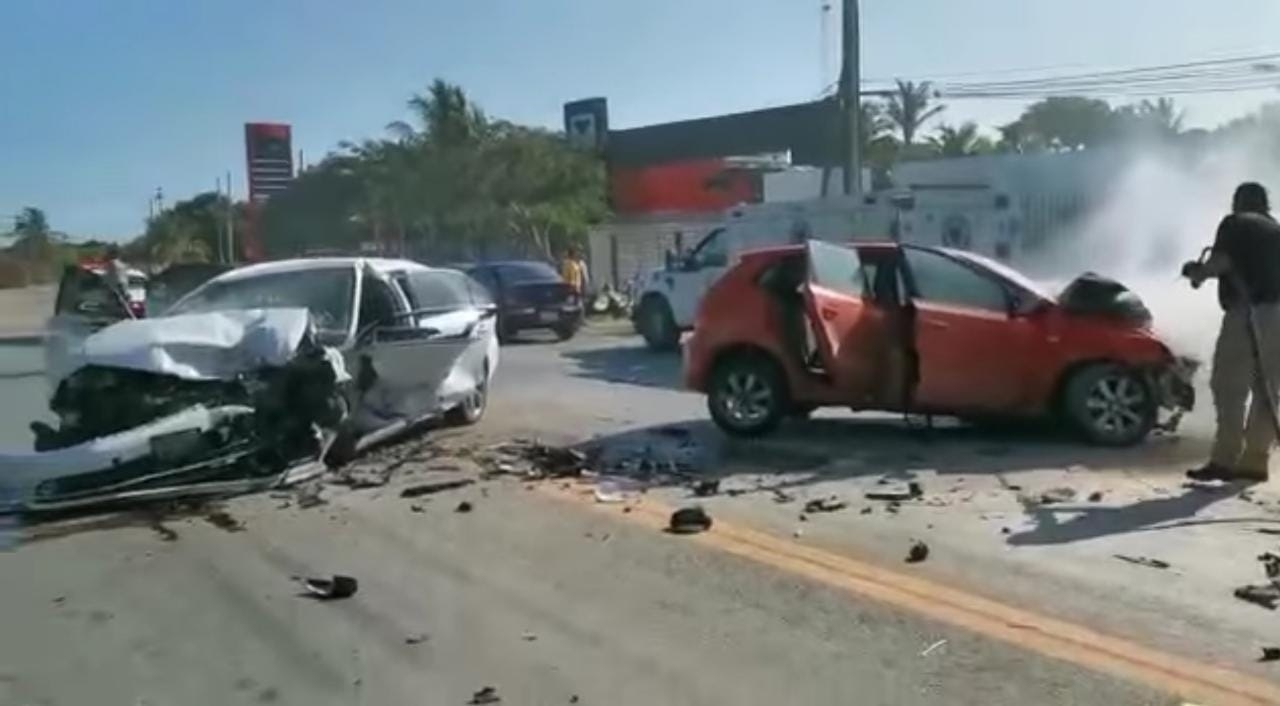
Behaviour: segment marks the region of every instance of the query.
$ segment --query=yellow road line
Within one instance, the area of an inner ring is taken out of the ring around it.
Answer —
[[[1280,685],[1240,672],[1165,653],[1085,627],[998,602],[933,581],[715,519],[713,530],[687,538],[692,541],[850,593],[1048,656],[1177,695],[1182,699],[1212,706],[1280,704]],[[656,530],[664,529],[673,508],[647,498],[623,514],[617,505],[601,505],[579,488],[568,489],[543,486],[551,496],[580,503]]]

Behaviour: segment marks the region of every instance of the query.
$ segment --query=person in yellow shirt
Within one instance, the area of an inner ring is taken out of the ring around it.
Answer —
[[[585,296],[588,284],[588,275],[586,265],[580,256],[576,247],[570,245],[562,259],[560,271],[562,277],[575,291],[579,297]]]

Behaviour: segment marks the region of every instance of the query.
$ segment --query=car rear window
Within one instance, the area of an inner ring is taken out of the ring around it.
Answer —
[[[500,277],[506,284],[517,284],[560,281],[560,277],[556,270],[546,263],[530,261],[532,262],[508,263],[496,266]]]
[[[460,273],[444,271],[432,271],[430,272],[413,272],[408,275],[408,295],[414,308],[418,310],[445,310],[465,308],[473,305],[473,296],[467,277]]]

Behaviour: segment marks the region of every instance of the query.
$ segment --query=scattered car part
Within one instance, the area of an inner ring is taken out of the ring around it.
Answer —
[[[1076,499],[1077,494],[1074,489],[1067,487],[1056,487],[1041,493],[1038,497],[1038,504],[1043,505],[1049,505],[1070,502]]]
[[[913,542],[905,560],[908,563],[919,563],[925,561],[928,557],[930,552],[929,547],[926,543],[917,540]]]
[[[809,500],[804,507],[804,512],[812,514],[833,512],[845,509],[849,506],[846,502],[833,495],[831,496]]]
[[[1273,583],[1241,586],[1235,589],[1233,595],[1237,598],[1261,606],[1270,610],[1275,610],[1280,601],[1280,588]]]
[[[358,582],[356,578],[349,576],[336,574],[329,578],[305,578],[302,583],[308,593],[318,599],[325,600],[345,599],[355,594],[358,588]]]
[[[427,641],[430,636],[426,633],[415,633],[405,637],[405,644],[410,645],[417,645]]]
[[[456,479],[452,480],[430,483],[418,484],[404,488],[400,493],[400,497],[405,498],[413,498],[461,488],[475,484],[475,479]]]
[[[464,500],[459,503],[455,508],[455,512],[460,513],[470,513],[473,509],[472,503]]]
[[[702,506],[691,506],[676,510],[672,514],[669,521],[668,531],[677,534],[690,534],[699,533],[710,529],[713,523],[712,519]]]
[[[698,497],[707,497],[715,495],[720,492],[720,479],[705,479],[697,482],[693,488],[693,494]]]
[[[1103,500],[1104,494],[1102,491],[1093,491],[1088,497],[1088,502],[1099,502]]]
[[[944,638],[933,643],[920,653],[920,657],[926,657],[938,649],[946,645],[948,641]]]
[[[492,686],[485,686],[474,693],[471,699],[468,703],[473,706],[478,706],[488,704],[493,704],[501,702],[501,697],[498,696],[496,688]]]
[[[1261,656],[1259,660],[1261,662],[1268,662],[1280,660],[1280,647],[1265,646],[1261,648]]]
[[[1115,558],[1126,562],[1157,569],[1168,569],[1172,566],[1166,561],[1142,556],[1135,556],[1120,554],[1113,554]]]

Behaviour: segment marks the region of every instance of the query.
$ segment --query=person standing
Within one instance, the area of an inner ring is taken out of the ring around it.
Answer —
[[[580,298],[586,295],[588,284],[588,275],[585,262],[581,258],[575,245],[566,249],[561,265],[561,276],[575,291]]]
[[[132,311],[129,305],[129,267],[122,261],[118,245],[112,244],[105,249],[105,278],[109,287],[126,310]]]
[[[1275,409],[1267,409],[1276,397],[1280,375],[1280,226],[1271,215],[1267,192],[1259,183],[1247,182],[1236,187],[1231,212],[1219,225],[1210,256],[1205,262],[1189,262],[1183,266],[1183,274],[1197,288],[1208,278],[1218,278],[1218,299],[1224,313],[1213,356],[1210,384],[1216,416],[1216,430],[1209,463],[1186,474],[1193,480],[1236,480],[1256,482],[1267,481],[1270,450],[1275,441]],[[1259,360],[1255,360],[1250,330],[1250,308],[1256,329]]]

